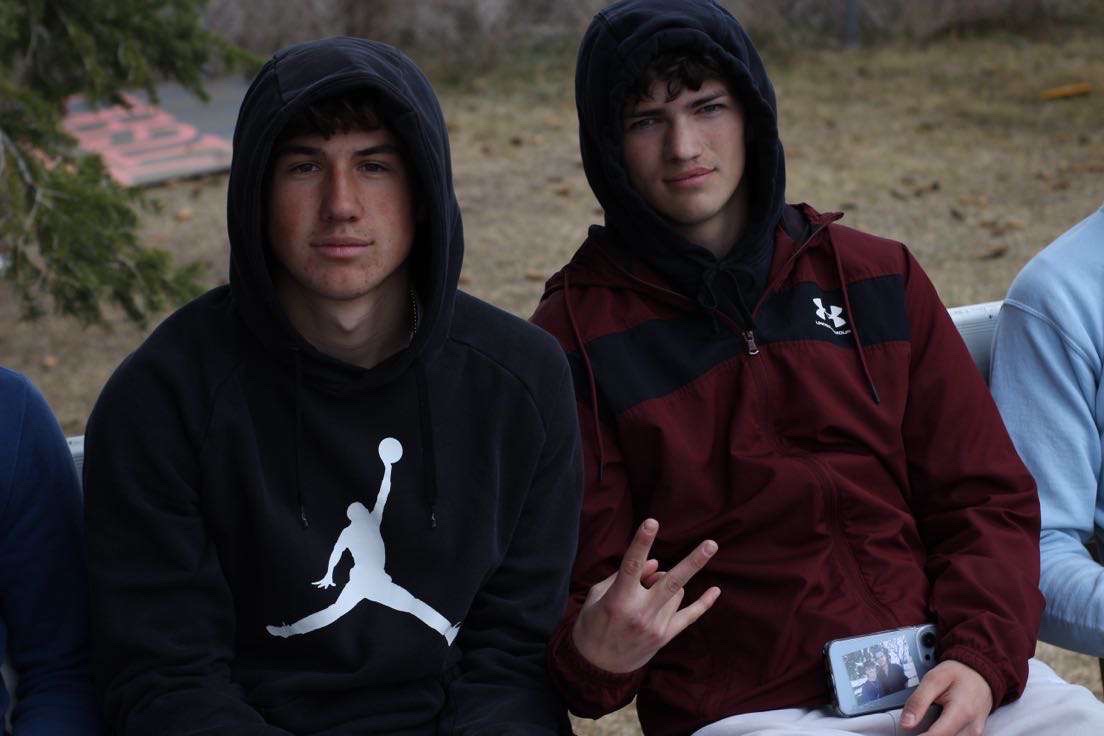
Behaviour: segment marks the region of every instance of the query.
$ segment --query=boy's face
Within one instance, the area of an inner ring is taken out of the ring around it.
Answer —
[[[416,213],[411,176],[395,136],[385,128],[337,133],[328,139],[316,134],[292,137],[275,151],[268,197],[267,232],[278,267],[275,274],[279,294],[317,304],[368,299],[381,284],[401,272],[414,243]]]
[[[704,234],[722,232],[739,218],[741,205],[736,194],[743,178],[745,163],[745,134],[742,108],[725,80],[707,79],[697,91],[684,88],[676,98],[668,102],[666,81],[656,80],[649,88],[650,97],[628,100],[623,111],[623,155],[631,184],[649,205],[671,222],[677,231],[692,242],[702,243]]]

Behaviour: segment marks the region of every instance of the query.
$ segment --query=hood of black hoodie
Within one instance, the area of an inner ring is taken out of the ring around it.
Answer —
[[[712,0],[624,0],[608,6],[594,17],[580,45],[576,71],[576,102],[579,119],[581,152],[587,178],[605,213],[606,225],[620,245],[640,256],[668,277],[680,292],[700,302],[702,286],[712,282],[719,268],[739,268],[754,278],[754,292],[762,291],[769,266],[774,232],[784,207],[785,171],[783,150],[778,134],[775,92],[759,56],[743,28],[729,12]],[[626,95],[651,61],[660,54],[672,50],[710,53],[718,60],[743,107],[748,137],[744,177],[750,177],[750,218],[741,237],[727,256],[719,261],[709,251],[682,238],[631,186],[622,155],[622,111]]]
[[[304,380],[332,392],[347,393],[383,385],[409,369],[415,360],[431,360],[449,332],[463,254],[463,236],[460,212],[453,187],[447,130],[439,103],[427,79],[413,62],[400,51],[385,44],[359,38],[337,37],[291,46],[275,54],[260,71],[245,96],[236,124],[228,196],[228,227],[231,250],[230,286],[243,322],[278,362],[289,366],[298,359]],[[271,278],[265,219],[265,181],[275,140],[290,119],[314,101],[361,91],[372,91],[380,101],[380,115],[405,146],[427,217],[419,223],[410,266],[419,299],[419,328],[411,345],[370,370],[351,365],[318,351],[295,330],[280,303]]]

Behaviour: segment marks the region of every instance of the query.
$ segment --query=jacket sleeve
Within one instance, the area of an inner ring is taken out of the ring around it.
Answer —
[[[930,604],[940,633],[939,652],[941,659],[955,659],[978,671],[990,685],[995,707],[1019,696],[1027,680],[1027,661],[1033,655],[1043,599],[1039,592],[1039,506],[1033,480],[1016,453],[990,395],[959,334],[926,275],[907,251],[906,303],[911,331],[910,389],[902,429],[908,463],[912,506],[927,554],[926,571],[931,584]]]
[[[13,439],[14,463],[7,478],[0,474],[0,498],[7,500],[0,510],[0,617],[7,631],[8,653],[18,677],[17,704],[12,715],[13,731],[21,736],[91,736],[102,732],[87,663],[87,583],[84,563],[80,489],[73,461],[61,430],[42,396],[28,383],[23,383],[20,397],[1,400],[0,414],[17,426],[0,431],[0,436]]]
[[[549,684],[543,663],[548,638],[564,606],[571,562],[577,536],[581,483],[579,439],[568,368],[560,350],[550,343],[561,369],[553,387],[536,399],[545,403],[541,415],[544,425],[543,447],[505,556],[477,594],[460,631],[457,643],[461,654],[458,677],[449,685],[449,699],[440,723],[448,732],[466,736],[477,734],[519,736],[526,734],[571,734],[571,730],[563,704]]]
[[[87,427],[85,471],[86,512],[94,642],[94,673],[109,724],[121,736],[177,734],[276,736],[287,732],[265,724],[263,718],[245,702],[243,691],[230,677],[234,651],[235,618],[233,598],[200,511],[201,482],[197,466],[203,427],[196,417],[207,411],[205,398],[182,395],[179,376],[149,359],[138,366],[132,356],[112,377],[99,399]]]
[[[635,531],[633,505],[622,457],[614,435],[603,424],[596,426],[589,401],[580,401],[578,407],[584,454],[584,499],[580,523],[579,544],[571,580],[571,592],[566,611],[550,642],[548,660],[551,677],[574,715],[590,718],[599,718],[630,704],[647,673],[647,665],[631,673],[612,673],[597,667],[584,658],[574,645],[572,631],[579,612],[590,588],[616,571]],[[605,461],[602,479],[598,480],[597,432],[602,432]]]
[[[1092,559],[1085,545],[1093,536],[1099,501],[1104,490],[1101,417],[1095,416],[1097,387],[1102,368],[1099,353],[1077,339],[1073,332],[1039,309],[1010,297],[1001,310],[994,345],[991,387],[1017,449],[1038,483],[1042,520],[1041,545],[1041,589],[1047,600],[1039,637],[1065,648],[1104,657],[1104,568]],[[1039,288],[1061,288],[1053,282]],[[1099,306],[1083,305],[1084,310]]]

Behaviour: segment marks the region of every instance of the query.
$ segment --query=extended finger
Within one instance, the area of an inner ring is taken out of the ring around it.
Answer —
[[[616,578],[618,573],[616,571],[606,578],[593,585],[588,591],[584,605],[590,605],[602,598],[611,586]]]
[[[719,597],[721,592],[719,587],[714,586],[710,588],[693,603],[674,614],[669,622],[667,633],[671,639],[696,621],[707,611],[711,608]]]
[[[923,676],[919,685],[906,702],[902,710],[901,725],[905,728],[911,728],[919,724],[930,706],[949,688],[953,681],[950,671],[936,667]],[[939,720],[943,719],[942,715]]]
[[[663,607],[671,597],[678,593],[697,572],[701,570],[718,549],[717,544],[711,540],[706,540],[665,575],[660,583],[652,587],[652,605],[655,610]]]
[[[623,558],[617,575],[610,588],[626,593],[639,584],[644,571],[648,555],[658,530],[658,522],[649,518],[644,521],[638,529]]]

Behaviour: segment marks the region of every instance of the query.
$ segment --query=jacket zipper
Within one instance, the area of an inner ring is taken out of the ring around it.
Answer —
[[[746,346],[748,356],[755,356],[759,355],[759,350],[755,338],[754,331],[751,329],[747,329],[742,333]]]

